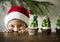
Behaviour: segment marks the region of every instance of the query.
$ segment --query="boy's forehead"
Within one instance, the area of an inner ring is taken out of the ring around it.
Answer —
[[[10,25],[23,25],[26,24],[18,20],[12,20],[7,24]]]
[[[7,26],[10,25],[21,25],[25,26],[25,24],[27,28],[27,24],[23,21],[18,19],[13,19],[9,21]]]
[[[25,24],[25,22],[18,19],[14,19],[10,20],[8,24],[10,23],[14,24],[12,23],[24,24]]]

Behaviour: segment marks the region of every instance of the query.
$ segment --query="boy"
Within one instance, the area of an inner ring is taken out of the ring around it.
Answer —
[[[4,21],[6,28],[4,31],[5,32],[21,32],[21,33],[25,32],[25,30],[27,27],[29,20],[29,16],[28,12],[24,7],[18,6],[12,6],[10,10],[8,11],[8,15],[6,15],[6,18],[5,16]]]

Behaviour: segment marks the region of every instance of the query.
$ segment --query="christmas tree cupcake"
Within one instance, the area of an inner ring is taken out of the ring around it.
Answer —
[[[57,35],[60,35],[60,13],[59,16],[57,18],[57,22],[56,27],[57,25],[56,30]]]
[[[38,31],[38,24],[37,17],[39,17],[35,15],[31,13],[30,12],[29,24],[28,29],[29,35],[36,35]]]
[[[50,20],[48,16],[45,16],[42,23],[42,29],[41,27],[42,33],[42,34],[46,34],[50,35],[51,33],[51,24]]]

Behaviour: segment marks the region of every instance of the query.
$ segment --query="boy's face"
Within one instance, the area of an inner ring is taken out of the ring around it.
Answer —
[[[8,29],[12,29],[11,30],[19,32],[19,31],[22,32],[24,31],[26,26],[25,27],[25,23],[19,20],[11,20],[8,24]]]

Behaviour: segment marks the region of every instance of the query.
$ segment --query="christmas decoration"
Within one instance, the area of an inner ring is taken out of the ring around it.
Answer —
[[[28,28],[30,29],[28,29],[29,35],[37,35],[38,29],[38,25],[37,16],[33,15],[30,15],[30,19]]]
[[[42,26],[41,31],[42,29],[42,34],[46,34],[50,35],[51,33],[51,24],[50,19],[46,16],[45,15],[43,22],[42,21]]]
[[[56,26],[57,24],[56,31],[57,35],[60,35],[60,13],[59,16],[57,18],[57,23]]]
[[[38,31],[38,24],[37,17],[39,16],[33,15],[33,14],[30,10],[30,14],[29,17],[30,15],[29,22],[28,29],[29,35],[37,35]]]

